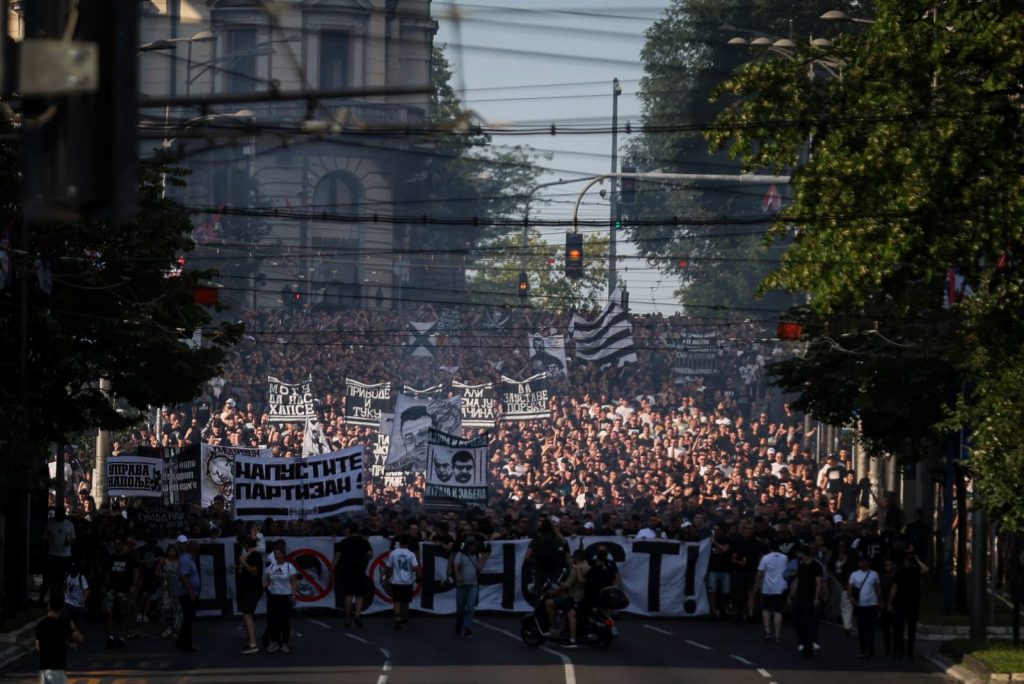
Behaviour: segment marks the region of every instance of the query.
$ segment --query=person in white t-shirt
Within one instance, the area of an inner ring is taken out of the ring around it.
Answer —
[[[784,595],[788,587],[786,572],[788,565],[788,557],[779,551],[777,543],[772,540],[769,553],[762,557],[759,563],[755,586],[755,592],[761,594],[764,635],[765,640],[773,639],[777,641],[781,641],[781,631],[785,606]]]
[[[44,601],[48,590],[55,590],[60,587],[67,572],[71,557],[71,548],[76,539],[75,528],[71,521],[67,519],[63,506],[57,506],[53,517],[47,521],[44,534],[47,550],[47,556],[42,585],[39,590],[39,598],[40,602]]]
[[[385,571],[390,583],[395,619],[395,629],[400,630],[408,621],[409,604],[412,598],[414,585],[420,572],[420,567],[415,554],[408,548],[409,540],[403,536],[396,538],[397,547],[390,552],[386,562]]]
[[[77,626],[81,626],[86,616],[86,609],[88,598],[90,594],[90,584],[76,561],[72,559],[64,580],[64,604],[61,614],[69,619]],[[72,650],[77,646],[72,642]]]
[[[871,658],[874,654],[875,631],[878,619],[880,586],[881,582],[879,574],[870,568],[870,558],[863,554],[859,560],[859,569],[851,573],[846,590],[854,609],[854,615],[857,626],[860,651],[859,658],[864,659]]]
[[[298,571],[286,558],[283,541],[279,540],[274,547],[272,556],[264,568],[264,585],[267,591],[267,628],[262,637],[263,645],[268,652],[280,650],[286,653],[290,652],[290,615],[293,602],[298,595]]]

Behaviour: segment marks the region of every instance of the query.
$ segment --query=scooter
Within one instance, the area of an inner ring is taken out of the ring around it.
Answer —
[[[614,592],[608,591],[602,592],[600,604],[577,614],[577,643],[603,650],[608,648],[618,633],[611,610],[620,609],[629,603],[622,592],[615,588]],[[561,645],[566,645],[570,643],[567,617],[564,612],[557,612],[554,626],[550,623],[544,605],[546,599],[552,595],[556,583],[552,583],[544,589],[531,612],[521,619],[521,637],[524,643],[533,647],[539,647],[549,640]]]

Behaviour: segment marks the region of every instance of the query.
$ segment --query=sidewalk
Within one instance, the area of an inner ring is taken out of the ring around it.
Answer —
[[[30,653],[34,651],[34,630],[39,618],[32,618],[28,623],[9,632],[0,633],[0,669]]]

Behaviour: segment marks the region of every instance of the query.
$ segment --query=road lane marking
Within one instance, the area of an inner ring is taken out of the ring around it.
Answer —
[[[346,633],[345,636],[352,639],[364,644],[369,644],[371,643],[367,640],[354,634]]]
[[[771,674],[769,672],[762,668],[758,668],[757,671],[759,674],[765,678],[771,678]]]
[[[751,667],[753,664],[752,662],[740,656],[734,654],[729,656],[735,660]]]
[[[329,629],[332,627],[329,624],[313,619],[308,620],[312,623],[324,628]]]
[[[708,651],[712,650],[712,647],[692,640],[686,639],[685,643],[703,650],[707,650]]]
[[[655,626],[647,624],[642,625],[646,628],[659,633],[670,636],[673,636],[673,633]]]
[[[379,646],[379,650],[385,658],[385,659],[389,661],[392,659],[392,655],[390,651],[387,649]]]
[[[541,646],[540,650],[544,651],[557,657],[563,662],[565,677],[566,684],[576,684],[576,680],[574,666],[571,660],[566,654]],[[517,641],[521,641],[521,637],[507,630],[477,620],[476,624],[503,634]]]

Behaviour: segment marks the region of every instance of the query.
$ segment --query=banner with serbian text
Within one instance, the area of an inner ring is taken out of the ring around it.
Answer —
[[[106,470],[107,496],[123,496],[161,498],[163,494],[162,488],[163,476],[163,459],[135,456],[114,456],[107,460]]]
[[[269,408],[270,423],[289,423],[294,422],[303,423],[308,419],[316,418],[315,405],[311,377],[303,382],[291,384],[283,382],[272,376],[268,376]]]
[[[231,511],[234,497],[233,477],[234,463],[237,456],[262,457],[269,457],[273,454],[270,449],[262,449],[245,447],[221,446],[206,444],[201,444],[201,479],[200,486],[202,507],[206,508],[212,504],[216,496],[223,496],[225,504],[225,510]]]
[[[460,407],[462,416],[462,426],[467,427],[495,427],[496,421],[496,395],[493,383],[487,383],[475,385],[464,384],[458,381],[453,381],[452,386],[454,392],[461,394],[462,398]]]
[[[350,425],[358,425],[378,428],[382,413],[389,411],[391,407],[391,382],[372,384],[365,384],[350,378],[345,379],[345,422]]]
[[[550,417],[548,378],[547,373],[540,373],[520,382],[503,375],[501,379],[502,383],[502,420],[523,420],[544,419]]]
[[[705,579],[710,555],[710,540],[683,542],[668,540],[631,540],[624,537],[573,537],[568,540],[572,550],[582,548],[590,555],[600,546],[605,547],[618,567],[630,605],[623,612],[650,617],[697,617],[709,613]],[[529,611],[538,598],[529,591],[533,568],[525,556],[530,540],[489,541],[490,554],[481,568],[478,610],[523,613]],[[284,537],[288,558],[299,572],[297,608],[333,609],[335,605],[332,559],[342,538],[322,537]],[[201,615],[231,616],[236,612],[235,581],[230,569],[237,564],[238,547],[234,538],[200,541],[198,561],[202,578],[198,608]],[[423,570],[423,580],[416,585],[411,608],[436,614],[454,614],[456,589],[446,585],[447,552],[433,543],[422,543],[418,558]],[[366,565],[366,575],[370,579],[364,598],[364,613],[392,611],[392,601],[382,581],[391,541],[381,537],[370,537],[374,557]],[[257,612],[265,612],[265,599],[261,599]]]
[[[427,508],[443,509],[460,509],[475,505],[486,508],[488,501],[488,479],[487,454],[489,435],[485,433],[474,438],[467,439],[430,428],[428,439],[428,463],[423,503]]]
[[[234,462],[234,511],[237,519],[259,520],[269,517],[277,519],[315,519],[363,509],[364,447],[360,446],[299,459],[237,455]]]

